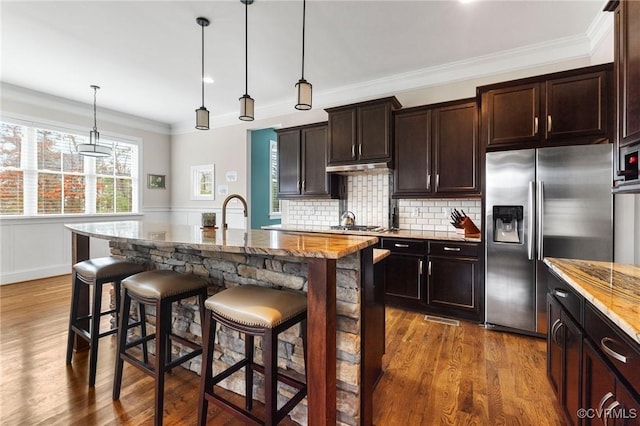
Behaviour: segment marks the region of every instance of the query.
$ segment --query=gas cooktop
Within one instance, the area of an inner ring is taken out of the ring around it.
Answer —
[[[364,231],[368,231],[380,229],[384,229],[383,228],[378,226],[356,225],[334,225],[336,226],[331,226],[330,229],[337,230],[345,230]]]

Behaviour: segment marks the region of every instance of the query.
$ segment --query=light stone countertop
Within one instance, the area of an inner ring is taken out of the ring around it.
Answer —
[[[635,341],[640,345],[640,267],[632,265],[608,262],[553,258],[545,258],[544,263],[559,276]]]
[[[375,236],[355,235],[320,235],[316,233],[290,233],[271,230],[215,229],[204,229],[199,226],[139,221],[114,221],[93,223],[67,224],[64,226],[74,232],[86,236],[123,242],[139,242],[152,243],[158,246],[170,246],[216,252],[259,254],[316,258],[338,259],[376,244],[378,240]]]
[[[331,229],[325,226],[309,225],[270,225],[262,228],[266,230],[277,230],[293,232],[307,232],[331,234],[375,236],[381,238],[404,238],[413,239],[436,240],[447,241],[470,242],[481,243],[481,237],[466,237],[455,232],[435,231],[424,231],[404,229],[383,232],[369,231],[341,230]]]

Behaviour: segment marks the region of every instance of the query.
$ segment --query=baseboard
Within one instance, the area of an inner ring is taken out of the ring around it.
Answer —
[[[69,274],[71,273],[71,264],[65,264],[63,265],[56,265],[35,269],[25,270],[8,273],[2,273],[0,276],[0,285],[3,285],[32,280],[46,278],[54,276]]]

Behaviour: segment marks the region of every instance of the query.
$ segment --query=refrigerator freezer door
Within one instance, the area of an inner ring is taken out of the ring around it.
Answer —
[[[535,319],[536,298],[533,284],[535,280],[535,249],[533,245],[535,236],[533,215],[535,211],[534,201],[535,197],[535,149],[486,153],[486,216],[485,220],[486,268],[486,322],[490,324],[534,332],[536,328]],[[499,242],[494,241],[495,225],[493,214],[494,206],[523,206],[523,216],[518,222],[519,243]]]

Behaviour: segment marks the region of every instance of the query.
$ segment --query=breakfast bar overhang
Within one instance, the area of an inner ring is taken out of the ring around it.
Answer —
[[[353,275],[364,276],[372,272],[373,247],[378,241],[377,237],[294,233],[278,231],[230,229],[203,229],[199,226],[183,225],[137,221],[115,221],[65,225],[72,233],[72,263],[89,259],[89,241],[91,237],[109,240],[113,251],[119,245],[136,245],[174,250],[198,250],[202,255],[219,253],[243,255],[247,258],[268,256],[304,258],[307,268],[305,272],[308,307],[308,342],[309,350],[307,355],[308,407],[308,425],[321,425],[336,424],[336,370],[337,348],[336,299],[337,261],[353,254],[358,253],[358,262]],[[358,414],[361,423],[368,415],[365,406]],[[89,295],[83,296],[85,308],[88,312]]]

